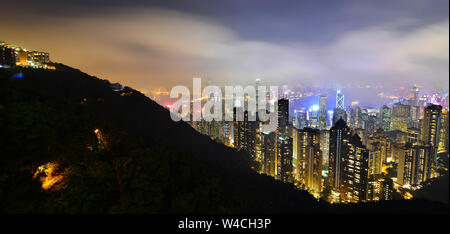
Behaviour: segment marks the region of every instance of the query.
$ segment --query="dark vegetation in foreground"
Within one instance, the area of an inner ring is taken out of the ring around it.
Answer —
[[[0,70],[0,213],[297,213],[301,214],[346,213],[448,213],[448,206],[441,203],[422,200],[333,205],[317,200],[308,193],[264,175],[260,175],[251,170],[252,162],[248,155],[214,142],[207,137],[198,133],[185,123],[172,121],[167,110],[137,91],[127,87],[121,92],[113,92],[108,81],[96,78],[61,64],[56,64],[57,71],[34,69]],[[62,181],[47,190],[41,189],[41,182],[33,176],[38,167],[52,161],[59,165],[59,173],[64,176]],[[94,129],[99,129],[105,141],[99,142]]]

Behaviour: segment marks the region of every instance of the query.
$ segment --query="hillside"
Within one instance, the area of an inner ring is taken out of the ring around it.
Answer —
[[[331,205],[318,201],[308,193],[264,175],[260,175],[250,169],[252,163],[248,155],[214,142],[207,137],[198,133],[185,123],[172,121],[168,111],[136,90],[126,87],[122,92],[115,92],[108,81],[96,78],[61,64],[56,64],[56,71],[34,69],[0,70],[0,192],[0,213],[276,213],[297,213],[301,214],[330,213],[448,213],[448,207],[440,203],[421,200],[348,205]]]

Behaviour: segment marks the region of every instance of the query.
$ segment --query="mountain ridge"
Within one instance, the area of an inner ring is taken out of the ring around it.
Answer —
[[[2,213],[267,213],[325,214],[353,213],[448,213],[448,207],[440,203],[423,200],[331,205],[317,200],[306,192],[265,175],[261,175],[250,169],[252,162],[248,155],[213,141],[207,136],[202,135],[183,122],[172,122],[169,111],[141,93],[126,86],[122,92],[114,92],[109,81],[97,78],[62,64],[55,64],[56,70],[18,68],[13,70],[0,70],[0,127],[3,133],[0,145],[2,172],[0,178]],[[61,168],[66,168],[63,187],[58,191],[42,190],[39,180],[31,178],[38,165],[56,160]],[[96,129],[107,139],[103,150],[97,136]],[[36,195],[31,203],[25,193]],[[20,72],[22,78],[13,77]]]

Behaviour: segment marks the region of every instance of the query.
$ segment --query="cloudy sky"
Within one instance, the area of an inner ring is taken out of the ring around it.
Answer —
[[[79,0],[60,1],[52,0],[30,1],[16,0],[1,2],[0,27],[0,39],[30,49],[51,52],[51,59],[77,68],[96,76],[125,84],[142,90],[191,84],[194,76],[206,78],[210,83],[220,85],[253,84],[256,78],[260,78],[268,84],[331,87],[345,87],[363,85],[382,85],[387,88],[417,85],[429,88],[443,88],[449,90],[449,0],[406,0],[402,1],[388,0],[367,1],[355,0],[336,1],[264,0],[179,0],[142,1],[100,0],[95,1]]]

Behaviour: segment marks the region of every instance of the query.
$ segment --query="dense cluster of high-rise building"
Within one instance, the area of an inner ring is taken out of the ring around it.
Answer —
[[[413,86],[410,97],[383,106],[377,110],[364,108],[357,105],[345,106],[344,93],[338,89],[336,93],[336,104],[333,112],[327,111],[327,96],[319,96],[319,104],[307,110],[295,110],[292,119],[289,113],[289,100],[284,98],[277,101],[278,126],[275,132],[262,132],[260,121],[249,121],[249,115],[258,115],[244,110],[244,121],[190,121],[192,127],[216,140],[234,148],[245,151],[261,165],[257,170],[285,182],[292,183],[301,188],[306,189],[317,197],[324,197],[325,191],[330,191],[326,199],[332,202],[356,202],[392,199],[395,193],[406,198],[412,197],[408,191],[419,188],[421,183],[440,175],[442,167],[441,159],[448,157],[448,126],[449,122],[448,111],[448,94],[445,99],[431,102],[425,97],[419,97],[419,89]],[[239,109],[244,107],[234,107],[234,117]]]
[[[49,53],[45,52],[35,51],[28,51],[28,50],[18,46],[8,44],[0,40],[0,68],[12,68],[17,66],[26,67],[37,68],[52,69],[56,68],[50,64],[50,58]]]

